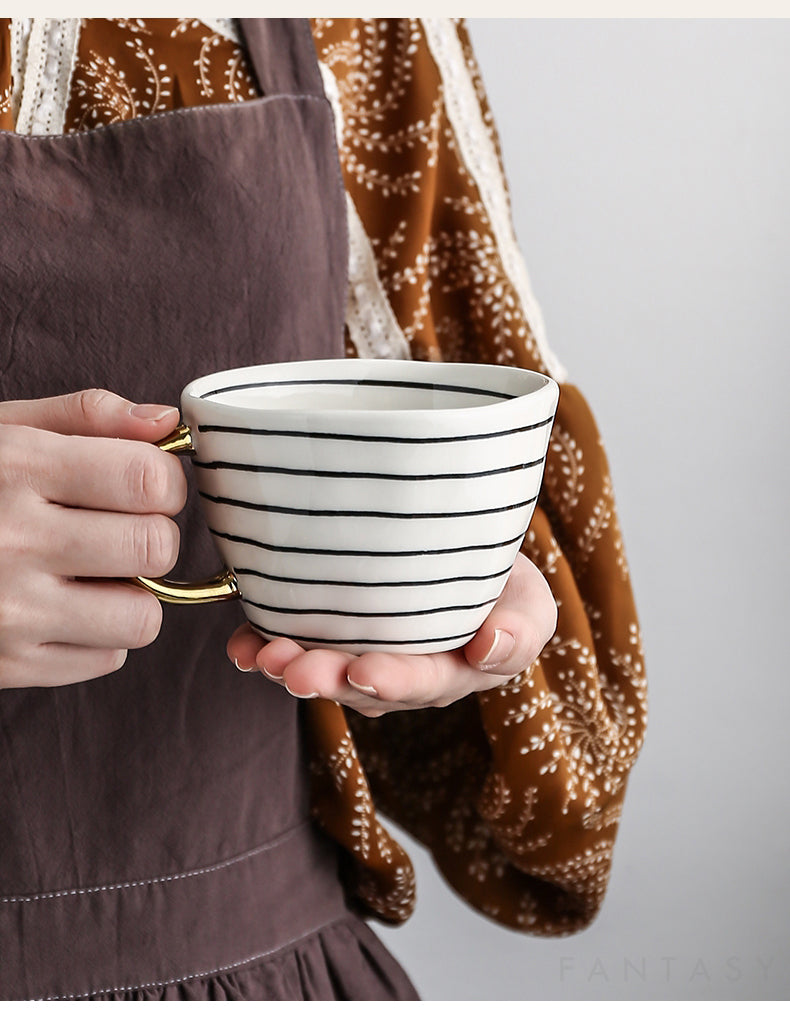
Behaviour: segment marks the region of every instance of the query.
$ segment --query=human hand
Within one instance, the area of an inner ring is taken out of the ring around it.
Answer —
[[[428,707],[444,707],[467,695],[500,685],[532,664],[556,629],[557,608],[545,578],[527,558],[519,554],[500,598],[472,640],[461,650],[423,655],[372,652],[357,656],[338,651],[317,649],[306,651],[292,640],[282,638],[266,643],[247,624],[238,629],[227,644],[228,657],[242,670],[259,670],[273,681],[281,682],[292,695],[301,698],[323,697],[344,704],[371,718],[387,712]]]
[[[179,419],[176,408],[138,404],[101,390],[88,390],[64,396],[0,403],[0,688],[70,684],[110,673],[123,666],[128,649],[149,645],[159,633],[162,615],[160,603],[148,592],[120,579],[166,574],[177,560],[180,533],[172,519],[186,501],[186,481],[178,459],[150,444],[174,429]]]

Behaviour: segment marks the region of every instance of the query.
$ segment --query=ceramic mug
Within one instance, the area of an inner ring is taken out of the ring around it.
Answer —
[[[184,584],[152,579],[138,580],[165,602],[196,603],[238,597],[251,626],[265,639],[288,636],[306,648],[325,647],[357,654],[371,650],[429,653],[461,647],[473,637],[503,590],[535,508],[559,392],[554,380],[534,372],[505,366],[351,358],[266,365],[224,371],[192,381],[181,393],[182,424],[161,448],[191,455],[206,521],[226,568],[210,581]]]

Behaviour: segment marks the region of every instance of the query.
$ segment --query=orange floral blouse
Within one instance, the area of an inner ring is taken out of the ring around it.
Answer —
[[[522,548],[547,577],[559,606],[558,628],[538,660],[509,683],[443,708],[393,713],[372,721],[323,699],[306,703],[315,818],[347,851],[347,886],[371,915],[395,924],[408,918],[415,899],[412,863],[376,815],[385,813],[430,850],[445,879],[471,905],[500,923],[535,934],[560,935],[585,928],[599,910],[607,885],[629,772],[639,752],[646,725],[646,682],[640,634],[605,453],[589,406],[550,350],[513,231],[498,139],[463,20],[442,19],[314,19],[311,24],[327,95],[332,103],[348,202],[350,251],[346,344],[349,355],[516,364],[548,373],[560,381],[561,395],[539,504]],[[73,132],[183,106],[244,101],[259,94],[236,25],[230,19],[0,19],[0,129],[22,132]]]

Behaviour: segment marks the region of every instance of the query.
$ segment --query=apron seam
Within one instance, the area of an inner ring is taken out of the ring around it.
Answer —
[[[33,142],[89,138],[95,134],[117,131],[131,131],[131,126],[145,124],[158,120],[190,117],[193,112],[210,112],[225,113],[229,110],[240,110],[254,106],[262,106],[278,100],[310,101],[330,106],[327,97],[306,93],[276,93],[241,102],[231,102],[190,106],[137,117],[85,130],[56,134],[31,135],[6,129],[0,130],[0,137],[11,137]]]
[[[187,871],[135,880],[92,886],[67,888],[35,894],[0,897],[0,903],[23,903],[128,889],[166,883],[206,875],[235,865],[265,852],[276,848],[286,842],[294,835],[305,827],[312,824],[311,819],[306,819],[286,830],[275,838],[242,853],[213,864],[191,869]]]
[[[98,989],[82,993],[55,995],[39,997],[39,1001],[77,1000],[110,993],[120,993],[149,988],[160,988],[235,970],[244,965],[272,956],[312,935],[338,923],[348,920],[351,915],[347,913],[330,919],[301,933],[283,944],[227,964],[221,965],[212,969],[194,972],[186,975],[164,980],[121,986]]]

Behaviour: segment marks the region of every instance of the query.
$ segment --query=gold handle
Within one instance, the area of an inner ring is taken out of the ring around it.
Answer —
[[[240,594],[236,578],[232,571],[226,568],[217,574],[203,581],[182,583],[174,582],[164,578],[154,579],[139,577],[134,580],[153,594],[162,602],[174,604],[197,604],[237,598]],[[187,455],[195,455],[190,428],[182,423],[169,435],[155,444],[162,450],[176,454]]]
[[[203,581],[182,583],[175,582],[165,579],[151,579],[139,577],[135,581],[154,594],[160,601],[173,604],[196,604],[236,598],[240,595],[236,579],[232,571],[225,569],[216,575]]]
[[[155,444],[161,449],[168,452],[185,455],[194,455],[195,452],[192,439],[191,430],[186,424],[182,423],[174,430]]]

